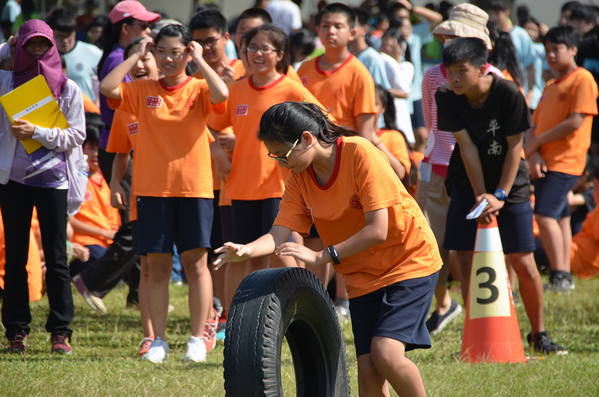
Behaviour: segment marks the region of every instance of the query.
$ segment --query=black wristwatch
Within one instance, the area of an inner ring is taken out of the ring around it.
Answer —
[[[496,192],[495,190],[494,195],[498,200],[505,201],[506,197],[506,192],[502,189],[496,189]]]

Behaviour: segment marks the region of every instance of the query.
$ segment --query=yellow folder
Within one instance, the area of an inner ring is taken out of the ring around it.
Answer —
[[[0,102],[13,124],[16,119],[26,120],[35,125],[46,128],[53,128],[57,127],[64,129],[69,127],[68,123],[53,95],[43,75],[39,75],[8,93],[0,97]],[[41,143],[33,139],[29,139],[21,142],[29,155],[41,147]]]

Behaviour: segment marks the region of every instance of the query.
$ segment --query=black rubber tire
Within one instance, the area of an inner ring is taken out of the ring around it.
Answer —
[[[297,389],[297,396],[312,397],[338,396],[342,397],[350,395],[348,366],[343,335],[332,303],[324,287],[312,272],[299,268],[283,268],[256,271],[246,277],[237,290],[230,308],[227,324],[223,363],[226,395],[232,397],[271,396],[284,396],[281,381],[281,352],[283,341],[286,337],[293,359]]]

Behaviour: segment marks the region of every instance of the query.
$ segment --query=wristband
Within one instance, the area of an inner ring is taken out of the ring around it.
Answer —
[[[327,249],[330,255],[332,260],[335,265],[339,265],[340,264],[340,260],[336,251],[333,245],[329,245]]]

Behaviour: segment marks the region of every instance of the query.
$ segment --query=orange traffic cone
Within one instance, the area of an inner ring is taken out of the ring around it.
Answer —
[[[482,361],[507,363],[522,362],[526,360],[518,322],[506,269],[503,251],[496,219],[486,226],[479,223],[477,233],[470,281],[470,288],[460,356],[464,361],[478,363]]]

